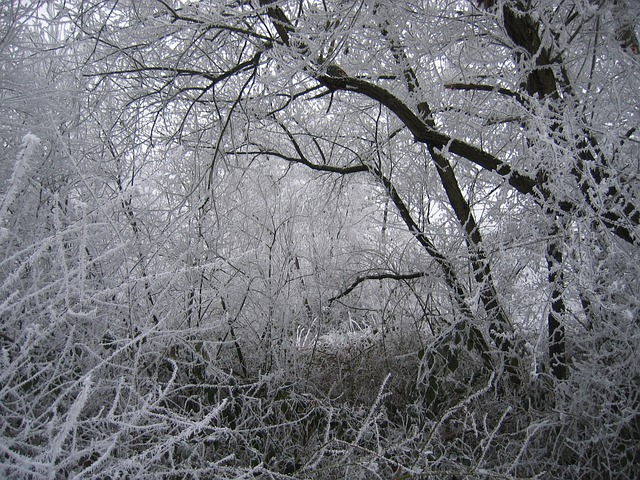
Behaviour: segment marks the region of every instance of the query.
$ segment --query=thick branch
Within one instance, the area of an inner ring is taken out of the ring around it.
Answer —
[[[285,45],[289,45],[290,38],[289,34],[293,32],[294,30],[293,26],[280,6],[276,5],[274,6],[276,0],[260,0],[260,6],[267,6],[267,13],[271,19],[276,30],[281,40]]]
[[[447,83],[449,84],[444,84],[444,88],[452,90],[482,91],[492,92],[496,92],[502,95],[514,98],[521,104],[525,104],[525,100],[522,95],[509,89],[485,84],[454,83]]]
[[[370,170],[364,165],[357,165],[345,167],[342,167],[330,165],[318,164],[308,161],[304,156],[298,157],[289,156],[277,151],[264,149],[253,151],[243,151],[239,154],[246,155],[266,155],[273,156],[292,163],[296,163],[304,165],[312,170],[329,173],[346,174],[350,174],[362,172],[367,172]]]
[[[535,179],[514,170],[507,164],[488,152],[462,141],[453,138],[430,127],[402,101],[383,88],[364,80],[350,77],[332,77],[324,75],[317,78],[329,88],[356,92],[364,95],[380,103],[393,112],[412,133],[416,141],[441,149],[445,149],[470,161],[490,171],[496,172],[507,180],[509,184],[522,193],[537,195],[537,183]]]
[[[419,278],[427,275],[427,272],[414,272],[416,273],[399,274],[389,273],[377,274],[373,274],[357,277],[355,281],[353,282],[345,289],[337,295],[329,299],[329,304],[349,294],[360,284],[366,281],[373,280],[382,280],[386,279],[395,280],[407,280]]]

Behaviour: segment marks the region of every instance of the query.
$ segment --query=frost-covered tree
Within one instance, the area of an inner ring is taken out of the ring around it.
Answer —
[[[3,7],[0,109],[4,114],[0,217],[2,352],[0,472],[26,477],[105,476],[319,478],[497,478],[637,478],[640,459],[638,341],[638,110],[640,87],[637,24],[640,7],[630,0],[352,1],[89,1],[9,2]]]

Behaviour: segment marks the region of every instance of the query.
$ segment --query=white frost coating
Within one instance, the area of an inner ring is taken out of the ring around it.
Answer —
[[[78,396],[69,409],[67,416],[60,431],[53,440],[50,449],[46,454],[53,467],[58,458],[62,453],[63,445],[71,430],[76,426],[78,418],[88,399],[92,384],[91,376],[89,374],[83,381],[82,389]],[[50,478],[55,478],[55,469],[50,470]]]
[[[0,204],[0,225],[5,219],[9,208],[16,199],[18,193],[22,187],[22,184],[29,170],[31,160],[37,147],[38,147],[41,141],[36,135],[29,133],[23,137],[20,150],[17,156],[15,166],[9,182],[9,187]],[[1,238],[5,236],[3,231]]]

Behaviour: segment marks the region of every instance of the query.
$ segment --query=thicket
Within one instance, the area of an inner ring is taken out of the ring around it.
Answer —
[[[635,27],[640,10],[630,1],[349,2],[13,1],[0,4],[0,162],[0,476],[4,478],[224,478],[635,479],[640,477],[640,363],[638,211],[640,62]]]

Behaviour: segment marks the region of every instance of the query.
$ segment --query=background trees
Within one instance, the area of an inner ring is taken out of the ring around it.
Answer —
[[[216,476],[403,478],[419,476],[637,478],[638,457],[638,208],[638,68],[635,3],[615,2],[271,2],[12,2],[3,7],[2,42],[3,180],[0,212],[2,256],[2,470],[7,476]]]

